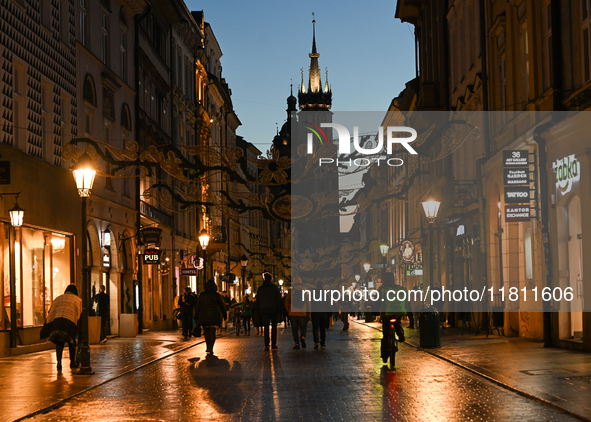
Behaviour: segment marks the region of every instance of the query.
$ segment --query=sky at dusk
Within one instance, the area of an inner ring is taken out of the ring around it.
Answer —
[[[369,1],[339,0],[317,1],[306,0],[294,2],[264,0],[260,1],[220,0],[207,2],[194,0],[185,0],[189,11],[203,10],[206,22],[210,23],[222,50],[222,74],[231,88],[234,108],[243,125],[236,132],[264,152],[268,149],[278,126],[285,122],[287,105],[286,100],[290,93],[290,83],[293,83],[295,96],[301,80],[300,68],[304,70],[304,81],[308,84],[309,55],[312,44],[312,11],[316,14],[316,39],[323,84],[325,79],[324,72],[328,67],[328,77],[333,93],[333,111],[386,111],[392,99],[398,95],[408,81],[415,77],[414,45],[413,28],[394,18],[396,1],[373,0]]]

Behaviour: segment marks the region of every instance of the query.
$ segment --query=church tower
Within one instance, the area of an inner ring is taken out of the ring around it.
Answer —
[[[318,60],[320,55],[317,51],[315,36],[315,20],[313,20],[313,36],[312,51],[309,55],[310,59],[310,64],[307,90],[305,84],[303,70],[301,72],[301,83],[298,92],[299,107],[301,111],[329,111],[332,104],[332,94],[330,86],[328,83],[328,71],[326,71],[325,83],[323,88]]]

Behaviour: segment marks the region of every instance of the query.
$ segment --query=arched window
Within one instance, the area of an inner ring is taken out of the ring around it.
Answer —
[[[90,74],[87,74],[85,78],[83,89],[83,100],[89,103],[94,106],[96,106],[96,93],[94,80]]]
[[[125,102],[122,106],[121,113],[121,126],[125,129],[129,131],[133,130],[132,129],[131,122],[131,116],[129,107]]]

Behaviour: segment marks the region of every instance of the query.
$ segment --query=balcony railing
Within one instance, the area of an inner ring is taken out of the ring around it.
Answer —
[[[445,202],[449,201],[450,205],[457,207],[464,207],[470,204],[477,202],[477,186],[475,180],[455,180],[445,186],[442,191]]]

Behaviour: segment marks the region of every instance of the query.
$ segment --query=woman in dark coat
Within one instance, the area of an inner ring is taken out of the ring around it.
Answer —
[[[65,343],[68,343],[70,359],[70,368],[78,368],[79,364],[75,362],[76,348],[76,338],[78,331],[78,325],[82,310],[82,300],[78,295],[77,289],[74,284],[70,284],[66,289],[64,294],[57,297],[54,301],[48,313],[46,322],[41,332],[41,338],[49,337],[49,340],[56,344],[57,367],[58,371],[62,369],[62,359]]]
[[[213,354],[213,349],[216,338],[216,328],[222,325],[222,321],[227,319],[226,307],[220,294],[217,293],[217,286],[212,279],[206,282],[204,291],[200,295],[196,307],[196,314],[203,329],[207,347],[205,351],[209,354]]]
[[[262,332],[261,323],[260,307],[258,305],[258,301],[256,297],[252,300],[253,306],[252,322],[256,329],[256,335],[258,335]]]
[[[246,335],[250,335],[250,321],[253,315],[254,303],[250,300],[249,295],[245,295],[244,301],[242,304],[242,313],[243,323]]]

